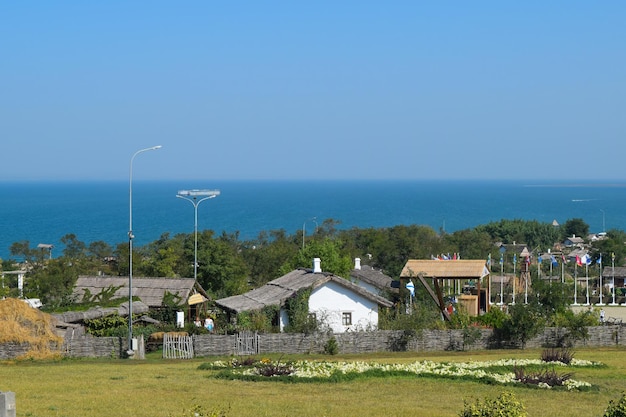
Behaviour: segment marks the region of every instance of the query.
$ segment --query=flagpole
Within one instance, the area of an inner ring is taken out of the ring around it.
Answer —
[[[577,270],[578,262],[576,262],[575,266],[574,285],[574,302],[572,305],[576,306],[580,305],[577,303]]]
[[[590,305],[589,290],[589,286],[588,267],[588,260],[587,258],[585,263],[586,275],[586,279],[585,277],[586,283],[586,306]]]
[[[493,304],[491,296],[492,286],[492,280],[491,276],[493,271],[492,272],[491,257],[491,253],[489,253],[488,257],[489,275],[488,281],[489,289],[488,288],[489,294],[489,305],[491,305]]]
[[[530,276],[530,258],[527,258],[527,263],[525,260],[526,264],[527,272],[525,275],[525,279],[524,281],[525,287],[525,291],[524,304],[528,304],[528,299],[527,301],[528,295],[528,279]]]
[[[602,254],[600,254],[599,263],[599,278],[600,296],[598,305],[602,305],[601,306],[605,305],[603,302],[603,290],[602,263]]]
[[[516,259],[517,261],[516,255],[514,255],[513,262],[513,276],[512,295],[512,303],[510,304],[514,305],[515,303],[515,292],[516,272]]]
[[[612,253],[612,303],[609,305],[617,305],[615,301],[615,272],[614,267],[615,255],[616,254]]]
[[[501,254],[500,263],[501,267],[501,271],[500,282],[501,282],[500,289],[500,301],[499,305],[502,306],[503,304],[503,282],[504,278],[503,267],[503,257]]]

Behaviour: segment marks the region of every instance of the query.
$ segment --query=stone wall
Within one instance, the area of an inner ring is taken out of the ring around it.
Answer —
[[[330,336],[336,339],[339,352],[344,354],[395,351],[411,351],[416,352],[458,350],[477,350],[493,348],[492,330],[482,329],[471,337],[462,330],[425,330],[417,334],[405,331],[352,332],[332,335],[320,334],[303,334],[275,333],[259,335],[259,353],[312,354],[323,353]],[[125,338],[80,336],[65,341],[62,352],[69,357],[106,357],[120,358],[125,356],[127,340]],[[199,357],[208,356],[226,356],[236,354],[235,349],[236,335],[195,335],[193,338],[195,355]],[[574,346],[598,347],[625,346],[626,326],[612,325],[606,326],[588,327],[589,339]],[[540,348],[548,346],[556,346],[565,333],[565,329],[553,328],[546,328],[540,335],[528,341],[525,348]],[[11,343],[0,345],[0,359],[10,359],[24,354],[28,349],[27,345]]]
[[[102,358],[106,357],[113,358],[117,358],[124,357],[126,349],[127,341],[117,337],[101,337],[83,336],[73,338],[65,341],[63,348],[63,354],[68,357],[85,357]]]

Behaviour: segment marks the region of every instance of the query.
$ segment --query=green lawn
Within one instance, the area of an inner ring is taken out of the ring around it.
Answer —
[[[123,360],[66,360],[55,362],[5,362],[0,365],[0,391],[12,391],[16,393],[17,416],[37,416],[97,417],[126,416],[140,417],[183,416],[183,411],[199,405],[208,410],[221,410],[228,416],[455,416],[463,409],[463,399],[495,397],[505,390],[511,391],[526,407],[529,416],[579,416],[584,417],[601,416],[610,399],[618,399],[626,389],[626,349],[577,349],[575,358],[603,362],[608,366],[576,369],[574,378],[592,383],[595,388],[586,392],[576,392],[491,385],[475,382],[425,378],[370,378],[341,383],[296,383],[228,381],[209,378],[214,371],[197,370],[200,364],[217,358],[202,358],[184,361],[167,361],[151,356],[146,361]],[[541,350],[500,350],[493,351],[422,353],[386,353],[367,355],[296,357],[300,359],[355,360],[393,362],[410,362],[427,359],[437,361],[494,360],[504,358],[539,358]]]

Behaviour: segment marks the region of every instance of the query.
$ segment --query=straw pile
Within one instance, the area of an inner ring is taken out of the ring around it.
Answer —
[[[32,307],[27,303],[21,300],[11,298],[0,301],[0,344],[12,344],[27,345],[28,349],[26,353],[18,356],[18,359],[44,359],[57,358],[61,356],[60,351],[63,341],[63,339],[54,333],[54,319],[48,314],[42,312]]]

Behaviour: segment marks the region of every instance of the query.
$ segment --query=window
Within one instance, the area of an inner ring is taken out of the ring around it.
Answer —
[[[342,323],[344,326],[348,326],[352,325],[352,313],[350,312],[343,312],[342,315]]]

